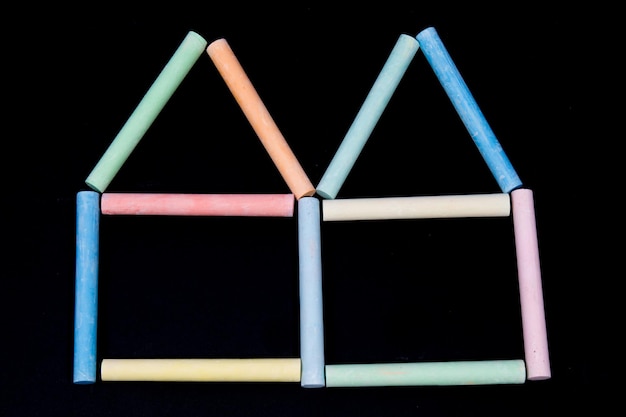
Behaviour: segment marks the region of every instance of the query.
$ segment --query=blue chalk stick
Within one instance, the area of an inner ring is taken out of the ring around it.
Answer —
[[[403,34],[399,38],[364,102],[317,187],[316,192],[321,196],[328,199],[334,199],[356,161],[408,67],[420,46],[415,38]]]
[[[518,176],[464,81],[435,29],[431,27],[420,32],[416,38],[423,53],[436,75],[479,150],[484,159],[503,192],[507,193],[523,185]]]
[[[82,191],[77,194],[76,221],[75,317],[74,332],[74,365],[73,382],[77,384],[89,384],[96,382],[96,371],[97,363],[96,352],[97,330],[98,271],[99,243],[100,194],[94,191]]]
[[[320,201],[314,197],[303,197],[298,202],[298,233],[299,255],[299,270],[300,330],[301,354],[302,369],[301,376],[301,386],[307,388],[325,387],[324,331],[323,316],[322,273],[320,223]]]

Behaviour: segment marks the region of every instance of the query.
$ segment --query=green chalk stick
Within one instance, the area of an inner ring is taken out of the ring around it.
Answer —
[[[326,365],[326,387],[400,386],[414,386],[469,385],[510,384],[520,384],[525,382],[526,378],[525,364],[523,360],[493,360],[489,361],[462,361],[440,362],[408,363],[345,364],[333,365]]]
[[[186,36],[159,75],[105,152],[86,180],[86,184],[94,190],[103,193],[112,180],[176,90],[205,49],[207,45],[207,41],[195,32],[189,32]]]

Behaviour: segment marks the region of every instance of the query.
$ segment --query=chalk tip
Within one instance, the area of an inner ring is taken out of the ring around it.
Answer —
[[[89,178],[85,180],[85,184],[94,191],[99,192],[97,193],[102,193],[106,190],[105,189],[104,187],[99,187],[93,182],[89,179]]]
[[[209,52],[214,49],[221,46],[225,46],[229,45],[225,38],[218,38],[210,42],[206,48],[206,51]]]
[[[194,31],[189,31],[187,34],[186,38],[189,40],[194,41],[201,45],[205,46],[207,44],[207,40],[202,36],[198,33]]]
[[[539,381],[551,379],[551,375],[549,374],[545,375],[538,375],[530,377],[528,377],[528,380],[531,381]]]
[[[306,189],[306,190],[296,195],[295,195],[297,200],[299,200],[304,197],[311,197],[315,195],[316,193],[316,189],[314,188],[309,188],[311,189]]]
[[[337,194],[332,194],[324,191],[324,190],[318,188],[316,191],[317,194],[324,199],[335,199],[336,195]]]

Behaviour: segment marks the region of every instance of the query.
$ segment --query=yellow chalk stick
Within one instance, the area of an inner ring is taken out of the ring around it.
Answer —
[[[101,381],[171,381],[184,382],[188,381],[197,382],[300,382],[301,364],[300,358],[261,358],[259,359],[103,359],[101,365]]]

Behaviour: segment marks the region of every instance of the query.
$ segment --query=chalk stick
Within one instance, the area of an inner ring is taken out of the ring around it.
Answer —
[[[251,359],[103,359],[101,365],[101,381],[153,381],[188,382],[300,382],[301,362],[299,358],[263,358],[257,359]]]
[[[323,200],[323,221],[378,220],[401,219],[465,218],[478,217],[505,217],[510,215],[510,196],[505,193],[495,193],[491,194],[459,195],[365,198]]]
[[[535,213],[533,194],[532,190],[522,188],[511,191],[513,221],[516,250],[520,300],[525,356],[528,380],[543,380],[551,378],[548,344],[541,275],[541,271]]]
[[[307,388],[325,387],[325,374],[323,308],[322,279],[321,245],[320,226],[320,203],[316,197],[303,197],[298,202],[298,233],[299,255],[299,291],[300,313],[300,338],[302,369],[301,386]]]
[[[432,68],[485,161],[503,192],[507,193],[523,185],[474,98],[435,29],[431,27],[422,31],[416,36],[421,50]]]
[[[189,31],[182,42],[125,123],[85,181],[88,186],[99,192],[104,192],[149,128],[203,52],[207,43],[199,34]]]
[[[415,38],[402,34],[397,41],[355,118],[316,188],[317,194],[328,199],[334,199],[345,181],[397,87],[418,49],[419,45]]]
[[[98,281],[99,245],[100,194],[94,191],[82,191],[77,193],[76,208],[76,245],[75,286],[74,339],[73,374],[73,383],[78,384],[90,384],[96,382],[97,354]]]
[[[223,38],[216,40],[209,44],[206,50],[208,54],[266,150],[296,199],[306,196],[311,196],[315,193],[315,189],[259,95],[227,41]]]
[[[152,215],[175,216],[228,216],[293,217],[295,201],[293,194],[170,194],[148,193],[102,193],[101,206],[102,214],[109,215]]]
[[[519,384],[525,382],[525,369],[523,360],[495,360],[491,361],[464,361],[442,362],[407,363],[351,364],[326,365],[326,375],[327,387],[356,387],[379,386],[437,386],[470,385]]]

